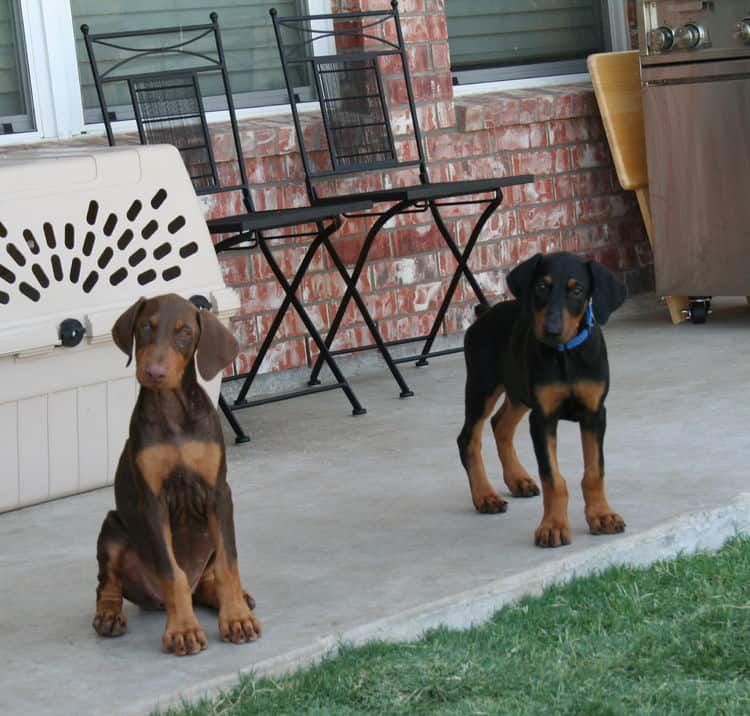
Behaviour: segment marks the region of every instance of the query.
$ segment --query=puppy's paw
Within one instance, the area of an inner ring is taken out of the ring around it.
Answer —
[[[513,497],[522,497],[522,498],[538,496],[540,493],[540,489],[534,480],[527,474],[517,474],[519,475],[509,476],[503,479],[510,490]]]
[[[504,513],[507,509],[507,503],[503,498],[492,491],[472,496],[473,503],[477,511],[483,514],[491,514]]]
[[[561,520],[543,519],[541,523],[535,532],[535,542],[536,546],[547,548],[556,547],[570,544],[571,540],[570,529],[568,523]]]
[[[244,601],[219,611],[219,632],[223,641],[228,641],[235,644],[239,644],[256,641],[261,635],[261,624]]]
[[[595,508],[586,511],[586,517],[591,534],[597,535],[604,534],[614,534],[624,532],[626,524],[623,518],[606,505],[600,508]]]
[[[92,625],[98,635],[108,637],[117,637],[126,633],[127,629],[127,621],[124,615],[120,609],[98,608],[94,619]]]
[[[173,622],[169,619],[162,640],[162,650],[166,653],[171,653],[177,656],[196,655],[207,647],[207,638],[199,623],[193,618]]]

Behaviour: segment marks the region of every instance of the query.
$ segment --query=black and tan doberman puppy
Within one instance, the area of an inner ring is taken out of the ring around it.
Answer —
[[[626,287],[606,268],[593,261],[586,262],[569,253],[538,254],[516,267],[506,278],[515,299],[478,311],[479,316],[465,334],[467,376],[465,400],[465,423],[457,441],[463,466],[467,470],[474,507],[481,513],[505,512],[508,504],[490,485],[481,456],[481,433],[489,415],[506,484],[514,497],[538,496],[539,488],[518,459],[513,443],[516,427],[529,410],[531,434],[542,485],[544,508],[542,520],[534,535],[536,545],[553,548],[570,542],[567,486],[558,468],[556,436],[559,419],[579,422],[584,458],[583,492],[586,518],[592,534],[623,532],[626,523],[610,507],[605,496],[603,447],[606,419],[604,403],[609,387],[609,368],[603,334],[599,327],[626,300]],[[496,402],[504,392],[506,398],[498,411],[492,415]]]
[[[122,609],[123,597],[146,609],[166,608],[166,628],[162,638],[162,650],[179,655],[196,654],[206,647],[207,639],[193,611],[193,603],[217,609],[221,639],[240,644],[258,639],[261,626],[252,611],[255,603],[241,585],[237,561],[231,492],[227,483],[224,441],[218,414],[196,377],[196,365],[203,379],[211,379],[237,356],[238,342],[210,311],[202,311],[175,294],[139,300],[117,319],[112,332],[115,343],[130,359],[135,342],[136,376],[141,387],[130,423],[129,436],[119,461],[114,484],[116,509],[106,515],[97,544],[99,571],[94,629],[102,636],[120,636],[128,627]]]

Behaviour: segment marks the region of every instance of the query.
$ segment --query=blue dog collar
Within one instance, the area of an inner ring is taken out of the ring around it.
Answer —
[[[586,312],[586,326],[574,337],[566,343],[559,343],[556,347],[557,351],[562,352],[576,348],[585,342],[591,334],[591,330],[595,324],[592,302],[589,300]]]

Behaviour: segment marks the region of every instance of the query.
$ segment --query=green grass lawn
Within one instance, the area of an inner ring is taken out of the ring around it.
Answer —
[[[245,679],[234,691],[217,700],[169,712],[178,716],[276,714],[350,715],[355,714],[566,714],[601,716],[612,714],[750,714],[750,539],[738,537],[714,555],[699,555],[656,564],[646,570],[615,568],[601,574],[547,590],[540,598],[530,598],[498,612],[488,624],[468,631],[436,630],[419,642],[399,645],[374,644],[359,648],[347,648],[315,668],[282,679]]]

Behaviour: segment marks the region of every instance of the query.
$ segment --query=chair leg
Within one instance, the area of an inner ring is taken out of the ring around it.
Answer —
[[[362,298],[340,257],[329,239],[323,242],[334,264],[339,272],[352,296],[379,350],[401,391],[400,397],[404,398],[413,396],[414,394],[406,383],[401,373],[392,358],[373,319]]]
[[[466,261],[462,259],[462,252],[448,230],[439,212],[437,204],[431,200],[429,205],[433,219],[446,244],[453,254],[478,300],[483,304],[487,304],[487,300],[473,273],[468,267]],[[479,229],[481,230],[489,217],[502,202],[502,195],[493,200],[492,209],[487,214],[486,218],[480,217]]]
[[[361,249],[345,293],[326,336],[325,343],[326,348],[330,349],[352,296],[367,260],[372,243],[386,222],[393,216],[401,212],[410,205],[408,201],[401,201],[393,206],[381,215],[372,226],[366,237]],[[309,385],[315,385],[320,382],[318,378],[323,362],[322,353],[315,362],[309,381]],[[383,357],[388,353],[386,348]]]
[[[437,224],[446,242],[453,252],[458,251],[457,265],[430,332],[427,338],[415,366],[421,367],[428,364],[427,357],[431,350],[433,344],[462,275],[465,275],[472,286],[479,301],[487,305],[487,300],[468,266],[468,260],[483,228],[487,221],[501,203],[503,198],[502,193],[498,191],[495,198],[489,202],[477,221],[468,240],[463,252],[459,252],[455,242],[442,221],[435,203],[430,201],[430,207]]]
[[[220,392],[217,404],[235,433],[235,444],[241,444],[250,442],[250,437],[246,434],[234,415],[224,396]]]
[[[259,246],[268,264],[285,293],[285,297],[279,309],[238,395],[235,405],[243,403],[254,379],[280,325],[290,305],[293,305],[303,323],[319,349],[321,358],[328,365],[336,380],[337,387],[341,387],[351,404],[353,415],[360,415],[366,412],[338,367],[309,315],[295,294],[317,250],[324,241],[337,227],[334,221],[330,226],[321,230],[318,237],[312,242],[299,266],[291,284],[287,280],[274,258],[265,238],[258,237]]]

